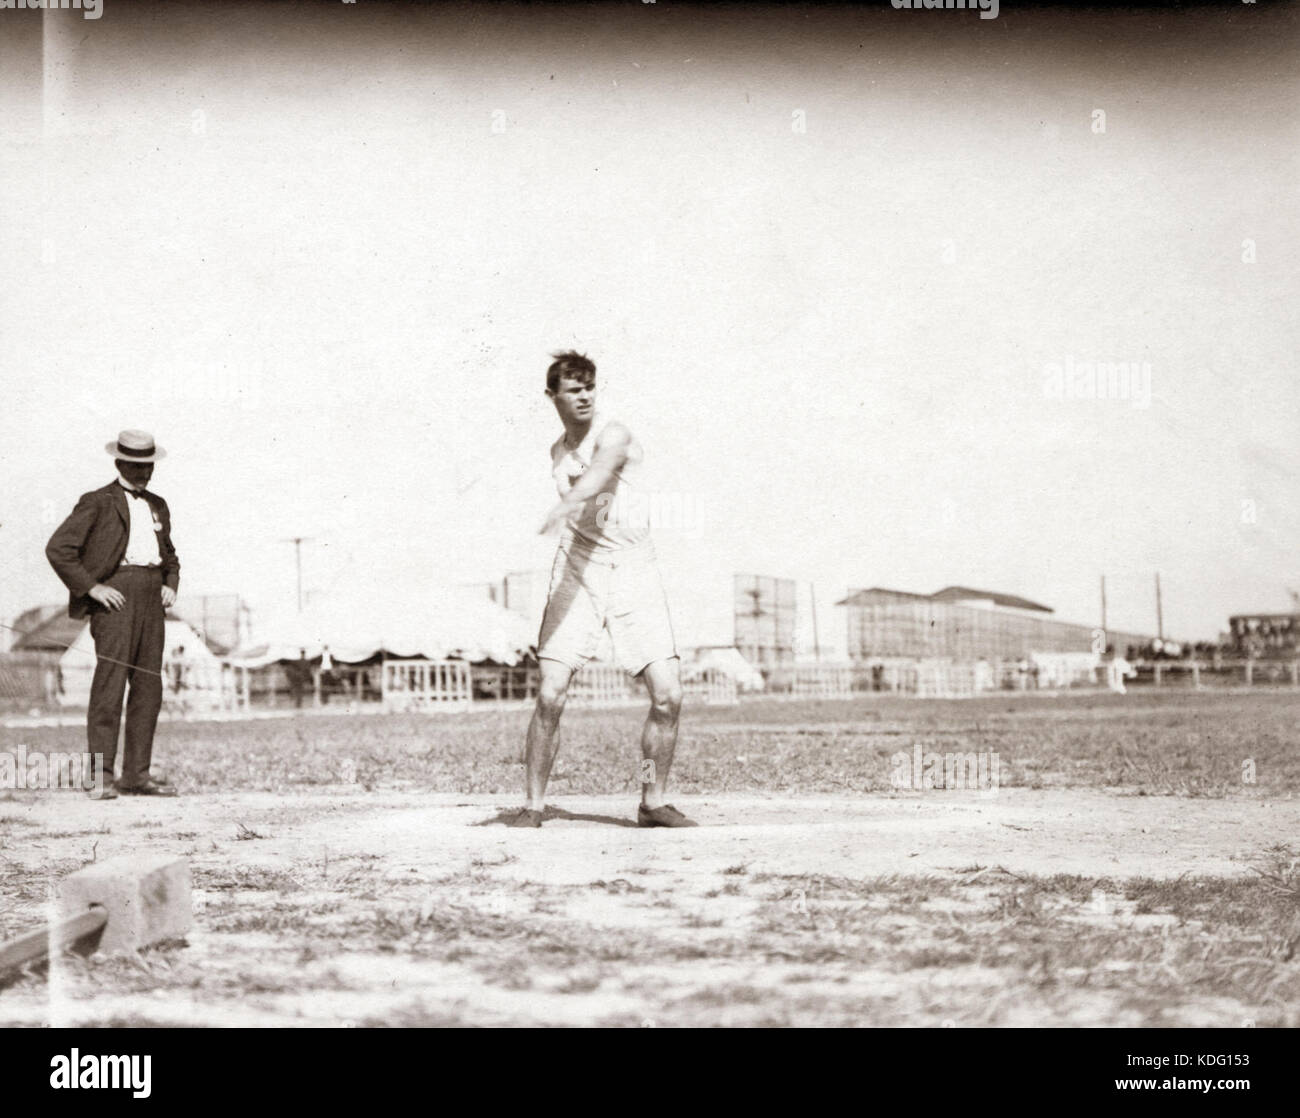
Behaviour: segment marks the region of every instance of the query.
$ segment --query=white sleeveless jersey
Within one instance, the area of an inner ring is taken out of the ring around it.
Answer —
[[[648,543],[650,535],[648,502],[644,493],[638,492],[643,462],[643,451],[638,441],[633,436],[625,463],[604,488],[586,502],[565,528],[561,545],[574,544],[592,552],[611,552],[640,547]],[[596,414],[586,436],[576,448],[569,449],[563,435],[551,448],[552,472],[560,496],[565,496],[591,464],[598,437],[612,419]]]

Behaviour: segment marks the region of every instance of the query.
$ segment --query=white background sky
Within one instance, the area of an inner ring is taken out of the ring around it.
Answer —
[[[40,14],[2,11],[3,371],[0,616],[62,595],[41,548],[79,493],[114,476],[102,445],[124,426],[150,428],[170,451],[152,486],[171,503],[185,594],[240,592],[262,615],[294,598],[292,534],[316,537],[303,551],[308,590],[358,584],[401,595],[548,565],[553,543],[534,534],[553,498],[547,455],[557,422],[541,388],[550,349],[577,345],[597,361],[606,402],[643,440],[656,484],[691,520],[659,536],[684,634],[736,569],[815,581],[828,630],[842,640],[843,620],[829,604],[850,585],[932,591],[953,582],[1026,595],[1073,621],[1096,621],[1098,574],[1107,573],[1112,627],[1154,632],[1153,571],[1162,572],[1167,633],[1213,638],[1232,612],[1288,608],[1287,585],[1300,589],[1300,387],[1297,383],[1297,96],[1294,17],[1277,9],[1056,19],[1004,9],[995,22],[958,12],[688,14],[666,3],[577,11],[425,10],[339,4],[286,8],[164,6],[152,20],[106,3],[99,22],[70,13]],[[1045,398],[1044,366],[1067,359],[1151,363],[1151,404]]]

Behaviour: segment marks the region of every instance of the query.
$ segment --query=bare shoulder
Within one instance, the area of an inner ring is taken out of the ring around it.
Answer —
[[[626,449],[631,446],[634,440],[631,432],[627,425],[618,420],[610,420],[603,428],[597,438],[596,450],[605,449]]]

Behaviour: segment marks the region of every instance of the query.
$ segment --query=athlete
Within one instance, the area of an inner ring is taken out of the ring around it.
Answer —
[[[538,645],[540,680],[538,701],[526,735],[527,804],[508,824],[515,827],[541,827],[545,792],[558,744],[558,729],[572,675],[595,655],[604,629],[609,630],[621,666],[631,675],[643,679],[650,694],[650,710],[642,732],[642,793],[636,821],[642,827],[688,827],[697,825],[663,799],[676,745],[682,694],[678,655],[664,591],[655,560],[644,497],[636,492],[644,454],[627,426],[596,411],[595,363],[571,350],[555,355],[547,373],[546,394],[553,402],[565,432],[551,447],[552,473],[561,497],[542,527],[543,534],[561,530]]]

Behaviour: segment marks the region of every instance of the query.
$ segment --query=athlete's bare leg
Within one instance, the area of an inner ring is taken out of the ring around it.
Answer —
[[[559,723],[566,702],[568,689],[573,673],[573,668],[556,660],[540,659],[539,663],[540,679],[537,703],[527,731],[526,745],[527,799],[526,809],[539,812],[543,810],[545,793],[551,770],[559,745]]]
[[[673,657],[653,662],[644,669],[642,674],[650,694],[651,706],[643,731],[641,742],[643,758],[642,803],[649,808],[657,808],[665,803],[665,789],[677,742],[682,693],[679,658]]]

